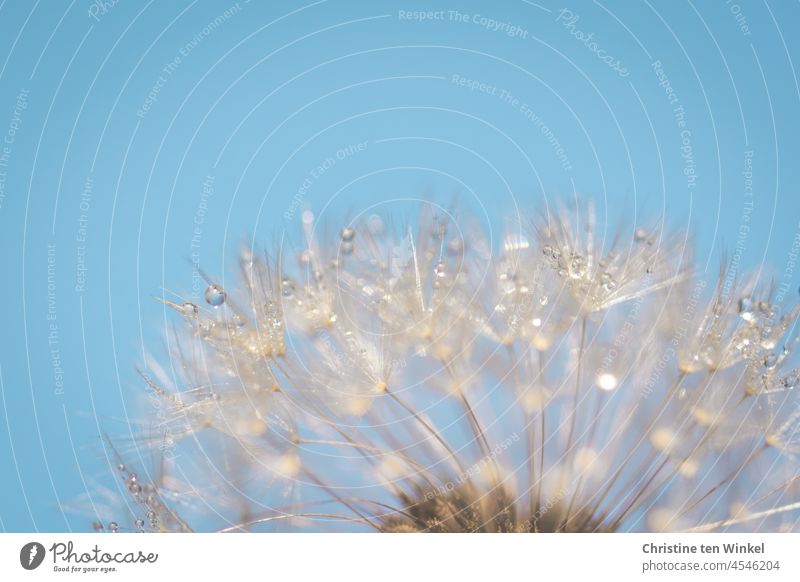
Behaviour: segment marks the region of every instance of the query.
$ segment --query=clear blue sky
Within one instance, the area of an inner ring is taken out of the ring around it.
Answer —
[[[778,279],[785,270],[792,241],[800,229],[799,175],[800,93],[798,82],[800,6],[793,2],[527,2],[362,2],[335,0],[312,2],[5,1],[0,3],[0,229],[2,260],[0,465],[3,476],[0,516],[1,530],[86,530],[92,517],[70,511],[76,499],[100,482],[113,485],[100,440],[102,431],[124,436],[143,391],[134,369],[142,362],[143,344],[158,353],[165,312],[152,298],[167,289],[186,296],[193,292],[191,259],[194,252],[207,272],[229,277],[235,249],[245,235],[267,245],[296,223],[306,207],[333,224],[361,212],[408,212],[409,199],[457,200],[492,227],[575,193],[594,201],[599,214],[632,226],[664,215],[669,225],[696,232],[700,268],[716,269],[723,249],[744,267],[770,266]],[[796,290],[800,274],[787,276]]]

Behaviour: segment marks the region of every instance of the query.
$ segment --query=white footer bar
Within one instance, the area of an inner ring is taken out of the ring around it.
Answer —
[[[800,580],[800,534],[484,534],[462,535],[420,534],[94,534],[33,534],[0,534],[0,580],[165,580],[193,575],[204,581],[275,580],[417,581],[436,580],[588,580]]]

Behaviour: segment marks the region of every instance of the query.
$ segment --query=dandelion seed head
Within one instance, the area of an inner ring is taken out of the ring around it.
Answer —
[[[472,218],[429,204],[408,225],[376,213],[333,226],[319,225],[311,210],[301,213],[300,242],[261,256],[248,247],[240,253],[239,279],[209,284],[203,301],[160,299],[176,315],[166,354],[148,356],[143,376],[150,413],[132,423],[140,443],[161,460],[155,469],[130,471],[132,444],[117,454],[122,465],[117,473],[134,514],[113,519],[147,531],[320,529],[401,532],[571,532],[796,529],[800,414],[796,402],[799,374],[793,332],[800,308],[779,302],[757,276],[728,279],[724,268],[711,284],[693,271],[685,239],[651,225],[609,235],[598,227],[592,207],[557,211],[529,224],[514,224],[493,241]]]

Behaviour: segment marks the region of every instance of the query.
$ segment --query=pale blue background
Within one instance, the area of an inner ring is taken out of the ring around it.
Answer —
[[[20,127],[13,139],[0,214],[2,259],[0,467],[0,530],[87,530],[93,516],[72,511],[75,501],[98,483],[115,486],[100,440],[102,431],[125,438],[127,413],[144,390],[134,371],[146,345],[158,352],[165,312],[151,297],[165,290],[191,294],[190,240],[205,175],[216,177],[203,229],[200,261],[207,272],[229,277],[236,247],[245,235],[267,245],[296,222],[306,206],[333,223],[391,199],[423,197],[447,203],[454,197],[496,229],[505,220],[576,192],[595,201],[599,214],[624,219],[629,227],[664,214],[672,227],[696,231],[700,268],[717,269],[721,250],[734,251],[743,211],[744,151],[753,150],[754,207],[741,265],[771,264],[780,279],[800,220],[799,179],[800,90],[797,81],[799,8],[797,2],[570,2],[563,4],[517,0],[501,2],[240,2],[238,11],[204,37],[201,30],[232,5],[224,2],[111,2],[92,19],[89,0],[34,2],[0,1],[0,139],[7,135],[20,89],[29,91]],[[685,110],[698,174],[696,189],[687,190],[676,120],[650,64],[659,59]],[[485,82],[530,105],[563,147],[572,169],[565,170],[539,128],[500,98],[454,85],[453,74]],[[398,11],[424,8],[483,15],[526,29],[528,38],[512,38],[471,22],[439,21],[420,23],[398,19]],[[56,395],[48,335],[47,244],[55,245],[58,345],[64,370],[64,394]],[[625,79],[604,65],[555,18],[564,6],[581,18],[576,24],[631,72]],[[284,218],[309,171],[340,148],[367,141],[366,150],[342,160],[311,185],[292,221]],[[75,291],[81,193],[90,175],[94,184],[88,217],[86,290]],[[170,74],[144,118],[136,115],[167,64],[199,33],[203,38]],[[733,6],[737,6],[751,33],[743,34]],[[408,211],[395,203],[382,209]]]

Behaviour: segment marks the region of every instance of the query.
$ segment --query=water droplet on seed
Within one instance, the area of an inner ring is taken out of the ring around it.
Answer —
[[[742,297],[739,302],[739,314],[742,319],[748,322],[754,320],[753,313],[753,309],[754,307],[752,299],[748,297]]]
[[[194,316],[198,314],[198,307],[194,303],[186,301],[181,306],[181,310],[185,315],[190,316]]]
[[[215,284],[210,284],[205,291],[204,298],[208,304],[214,307],[218,307],[224,303],[226,299],[226,292],[219,286]]]

